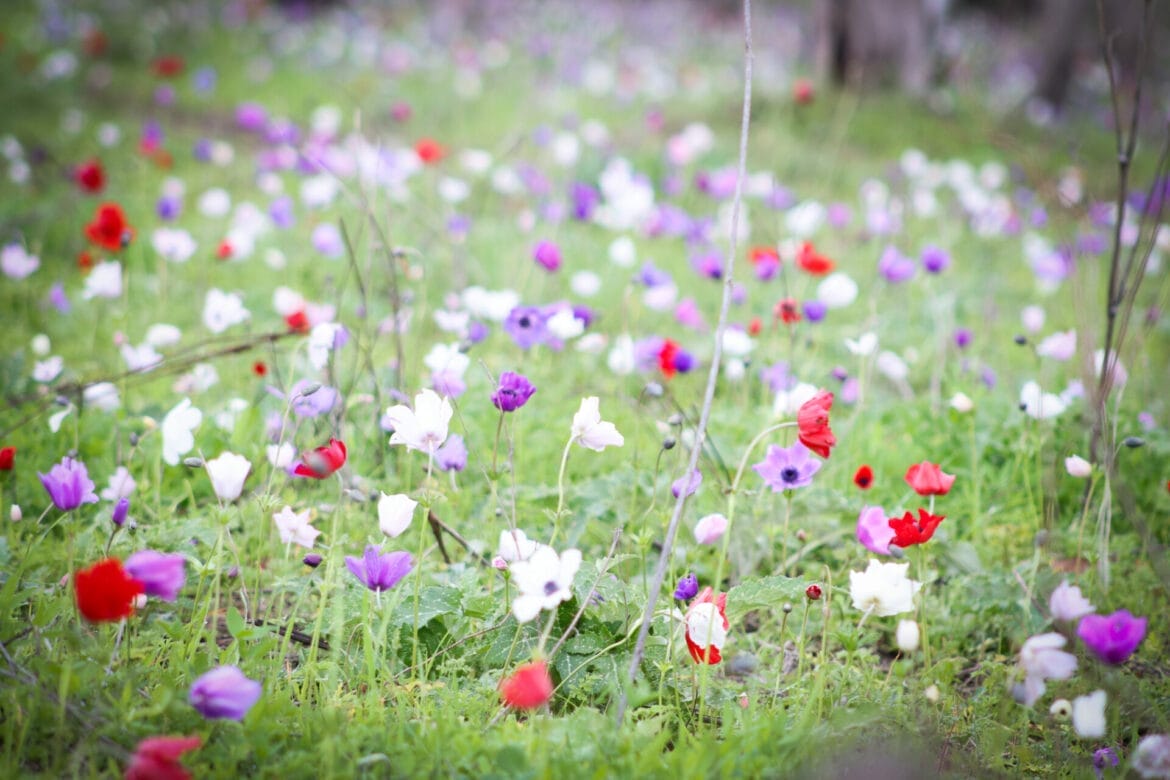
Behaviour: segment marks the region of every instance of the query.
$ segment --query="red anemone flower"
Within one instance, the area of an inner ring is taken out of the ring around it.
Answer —
[[[310,327],[306,313],[301,309],[286,316],[285,321],[290,331],[300,333],[309,333]]]
[[[93,259],[92,254],[88,251],[83,251],[78,255],[77,262],[78,267],[83,271],[87,271],[93,267]]]
[[[923,496],[948,494],[956,476],[943,473],[939,465],[924,461],[921,463],[912,465],[906,472],[904,479],[918,494]]]
[[[919,508],[917,521],[909,510],[902,518],[890,518],[888,522],[889,527],[894,530],[895,535],[890,543],[902,548],[924,543],[929,540],[945,516],[932,515],[925,509]]]
[[[689,653],[696,663],[718,664],[722,661],[721,652],[730,624],[726,614],[726,592],[715,596],[711,587],[707,586],[691,603],[685,617],[686,627],[685,638]]]
[[[117,203],[103,203],[97,208],[93,220],[85,227],[85,234],[90,241],[110,251],[117,251],[129,245],[134,236],[134,230],[127,221],[123,211]]]
[[[776,248],[768,246],[755,246],[750,248],[748,256],[751,263],[755,266],[763,263],[779,265],[780,261],[779,251]]]
[[[853,478],[854,483],[859,489],[866,490],[872,486],[873,478],[873,471],[869,465],[862,465],[856,472]]]
[[[535,661],[519,666],[512,675],[501,682],[500,692],[505,704],[515,709],[535,709],[542,706],[551,699],[553,692],[553,684],[544,661]]]
[[[191,775],[178,761],[182,754],[200,747],[202,743],[199,736],[188,737],[153,737],[139,741],[125,775],[125,780],[189,780]]]
[[[9,471],[13,470],[16,450],[16,446],[7,446],[0,449],[0,471]]]
[[[747,330],[750,336],[758,336],[762,330],[762,320],[758,317],[753,317],[749,322]]]
[[[333,474],[345,464],[347,456],[347,451],[344,442],[331,438],[328,445],[322,446],[306,454],[301,462],[297,464],[294,470],[294,475],[319,479],[323,479]]]
[[[835,267],[834,261],[816,252],[811,242],[802,242],[798,252],[797,263],[801,269],[815,276],[825,275],[833,271]]]
[[[670,379],[675,375],[676,371],[675,359],[679,351],[679,345],[671,339],[665,339],[661,348],[658,354],[658,359],[659,367],[665,378]]]
[[[834,397],[832,393],[827,391],[820,391],[811,399],[803,404],[797,412],[798,434],[799,441],[823,458],[829,458],[831,447],[835,446],[836,439],[830,428],[829,413],[831,409]]]
[[[793,324],[801,320],[801,316],[798,304],[795,299],[789,298],[785,298],[777,303],[774,308],[774,318],[780,320],[786,324]]]
[[[120,561],[114,558],[108,558],[74,574],[74,586],[77,606],[83,617],[90,622],[115,622],[133,615],[135,598],[145,592],[144,584],[130,576],[124,569]]]
[[[162,78],[169,78],[180,74],[184,68],[184,62],[182,58],[174,55],[169,55],[156,58],[152,64],[152,68],[155,74]]]
[[[259,377],[264,377],[267,373],[268,370],[266,364],[262,361],[255,361],[252,366],[252,370],[255,375]]]
[[[87,193],[100,193],[105,185],[104,172],[100,161],[95,158],[87,161],[76,167],[74,171],[74,179],[79,188]]]
[[[422,162],[429,165],[436,163],[442,159],[446,154],[445,148],[436,141],[429,138],[421,138],[415,145],[415,151]]]
[[[217,259],[224,260],[231,259],[233,252],[233,248],[229,240],[225,239],[219,243],[216,252]]]

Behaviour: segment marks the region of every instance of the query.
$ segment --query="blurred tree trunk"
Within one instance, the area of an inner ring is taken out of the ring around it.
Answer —
[[[1071,83],[1080,63],[1088,61],[1101,62],[1102,33],[1097,0],[1045,0],[1043,8],[1039,33],[1039,63],[1036,96],[1058,111],[1067,100]],[[1139,40],[1141,34],[1143,3],[1139,0],[1103,0],[1105,33],[1118,69],[1118,77],[1125,82],[1131,82],[1137,75]]]
[[[945,9],[946,0],[819,0],[817,6],[817,59],[820,73],[835,83],[856,86],[879,84],[893,84],[911,93],[921,93],[928,87],[933,70],[934,51],[933,42]]]

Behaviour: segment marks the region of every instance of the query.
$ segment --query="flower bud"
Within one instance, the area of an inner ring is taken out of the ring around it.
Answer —
[[[647,395],[655,398],[660,397],[665,393],[662,385],[656,382],[648,382],[644,388],[643,392]]]
[[[10,508],[10,519],[14,522],[20,521],[23,517],[22,511],[21,507],[17,504],[12,504]]]
[[[120,527],[125,523],[127,516],[130,503],[128,497],[122,497],[117,502],[114,508],[112,516],[112,521],[116,527]]]
[[[815,583],[809,585],[805,590],[805,596],[810,601],[816,601],[821,599],[823,594],[821,586]]]
[[[182,460],[183,465],[189,468],[202,468],[204,464],[203,459],[199,457],[189,457]]]
[[[1067,473],[1071,476],[1077,478],[1085,478],[1091,475],[1092,471],[1092,464],[1086,460],[1076,455],[1066,457],[1064,462]]]
[[[950,400],[950,407],[960,414],[968,413],[974,409],[974,403],[971,398],[961,392],[956,392]]]
[[[135,447],[138,445],[140,437],[137,433],[133,431],[129,433],[128,440],[131,447]]]
[[[920,629],[917,623],[912,620],[900,620],[896,629],[895,638],[898,649],[904,653],[912,653],[918,649],[920,640]]]
[[[1144,446],[1145,440],[1140,437],[1135,436],[1131,436],[1124,439],[1123,443],[1127,448],[1134,449]]]
[[[670,450],[674,448],[677,444],[677,440],[673,437],[668,436],[663,439],[662,446],[663,450]]]
[[[1071,716],[1072,710],[1071,703],[1066,699],[1061,698],[1054,701],[1050,707],[1050,714],[1058,720],[1066,720]]]
[[[505,571],[508,569],[508,562],[501,556],[497,555],[492,559],[491,564],[496,570]]]
[[[311,568],[315,568],[319,566],[323,560],[321,555],[316,553],[307,553],[303,559],[303,563]]]
[[[1016,345],[1023,346],[1027,344],[1027,337],[1022,334],[1017,334],[1014,338],[1014,342]]]
[[[683,416],[679,413],[673,413],[667,420],[668,424],[675,427],[680,426],[683,422]]]
[[[793,605],[789,602],[783,602],[782,609],[785,614],[791,613],[793,609]]]
[[[301,398],[307,398],[320,390],[323,385],[318,382],[314,382],[307,385],[299,392],[298,397]]]

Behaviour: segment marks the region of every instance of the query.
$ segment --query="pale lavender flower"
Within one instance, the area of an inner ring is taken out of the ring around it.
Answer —
[[[810,452],[804,444],[798,442],[788,448],[783,448],[776,445],[769,446],[764,460],[752,467],[775,492],[803,487],[811,484],[813,475],[821,468],[821,461],[810,457]]]
[[[458,434],[451,434],[443,446],[436,450],[434,454],[434,462],[436,467],[443,471],[450,471],[461,472],[466,468],[468,457],[468,452],[462,436]]]
[[[678,479],[673,482],[671,488],[672,494],[677,500],[685,489],[687,497],[694,494],[698,490],[702,483],[703,479],[701,472],[696,468],[691,474],[689,480],[685,476]]]
[[[894,284],[906,281],[913,277],[916,271],[916,265],[912,259],[901,254],[896,247],[891,245],[886,247],[879,259],[878,266],[879,273],[889,282]]]
[[[131,577],[143,583],[146,595],[153,596],[165,601],[174,602],[185,583],[185,558],[180,554],[170,554],[149,550],[143,550],[133,554],[125,561],[124,568]]]
[[[227,719],[241,721],[250,709],[259,699],[262,693],[262,685],[258,682],[247,678],[241,670],[234,666],[228,665],[215,668],[201,676],[192,685],[189,695],[189,702],[206,719]]]
[[[1079,587],[1071,585],[1065,579],[1051,594],[1049,603],[1051,614],[1055,620],[1071,622],[1076,621],[1095,611],[1095,607],[1084,597]]]
[[[413,567],[412,557],[409,552],[399,551],[382,554],[380,546],[368,545],[365,549],[362,558],[346,555],[345,562],[350,572],[364,585],[371,590],[378,592],[389,590],[409,574]]]
[[[1020,651],[1020,664],[1026,676],[1021,690],[1017,690],[1018,697],[1025,706],[1030,706],[1046,691],[1046,679],[1064,680],[1072,676],[1077,666],[1076,656],[1062,650],[1066,643],[1065,637],[1057,633],[1048,633],[1032,637],[1026,640]]]
[[[59,464],[55,464],[47,474],[37,474],[55,506],[62,511],[71,511],[84,504],[97,503],[99,499],[95,491],[95,484],[89,477],[85,463],[66,456]]]
[[[895,532],[889,525],[889,519],[883,507],[879,506],[865,506],[859,515],[856,530],[857,539],[869,550],[877,554],[886,555],[890,554],[889,546],[895,536]]]

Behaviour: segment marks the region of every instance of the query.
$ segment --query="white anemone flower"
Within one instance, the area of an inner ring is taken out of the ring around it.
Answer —
[[[868,614],[873,614],[880,617],[900,614],[914,610],[913,597],[921,589],[922,583],[910,579],[907,575],[909,564],[885,563],[871,559],[866,570],[862,572],[850,571],[850,593],[854,607]]]
[[[178,464],[180,458],[194,447],[194,437],[192,431],[202,423],[202,411],[192,406],[190,398],[185,398],[171,409],[163,419],[161,426],[163,442],[163,461],[173,466]]]
[[[206,462],[205,467],[212,484],[214,492],[221,501],[230,502],[238,499],[242,492],[245,480],[251,469],[251,464],[245,456],[226,451],[215,458]]]
[[[432,456],[447,438],[449,423],[453,413],[449,399],[438,395],[434,390],[424,389],[414,397],[414,410],[404,405],[396,405],[387,410],[385,418],[394,431],[389,441],[390,445],[403,444],[409,449],[424,452]]]
[[[574,416],[571,428],[572,434],[572,440],[584,447],[597,451],[602,451],[607,446],[624,446],[624,438],[617,430],[612,422],[602,421],[599,409],[599,398],[594,396],[582,399],[579,409]]]
[[[542,546],[533,553],[529,559],[513,562],[510,567],[511,576],[519,591],[512,604],[512,611],[517,620],[522,623],[531,621],[544,609],[554,609],[562,602],[572,597],[571,585],[581,563],[581,552],[576,549],[569,549],[559,556],[552,548]]]

